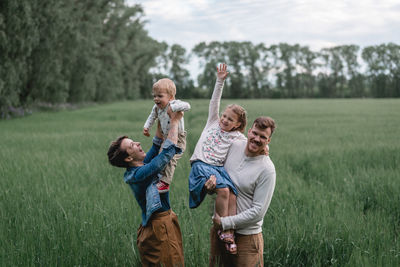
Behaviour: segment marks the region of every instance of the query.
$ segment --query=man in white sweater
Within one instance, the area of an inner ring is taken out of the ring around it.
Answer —
[[[275,123],[273,119],[268,117],[259,117],[254,122],[252,126],[248,131],[248,139],[235,141],[232,145],[230,149],[224,166],[229,174],[238,192],[237,199],[237,215],[224,217],[219,217],[216,213],[213,218],[214,226],[211,230],[210,235],[211,246],[210,261],[210,266],[214,266],[218,263],[221,266],[263,266],[263,243],[262,228],[263,220],[271,201],[275,186],[276,173],[274,165],[271,160],[266,154],[267,146],[271,140],[271,136],[275,129]],[[224,247],[224,243],[219,240],[217,234],[218,229],[234,229],[236,237],[237,251],[236,255],[230,255]],[[211,191],[214,187],[213,180],[205,184],[207,190]]]

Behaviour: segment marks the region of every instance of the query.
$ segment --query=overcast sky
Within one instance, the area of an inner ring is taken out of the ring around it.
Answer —
[[[400,0],[335,0],[331,1],[321,0],[221,0],[217,1],[207,0],[127,0],[129,4],[139,3],[144,7],[145,17],[148,21],[146,27],[150,36],[160,41],[165,41],[169,44],[177,43],[183,46],[188,50],[201,41],[250,41],[256,44],[262,42],[267,45],[285,42],[292,44],[298,43],[302,45],[307,45],[314,49],[344,44],[355,44],[363,46],[392,42],[400,44]]]
[[[324,47],[347,44],[356,44],[362,47],[391,42],[400,44],[400,0],[254,0],[127,0],[128,5],[138,3],[143,6],[147,22],[146,27],[151,37],[159,41],[166,41],[169,45],[177,43],[185,47],[188,53],[198,42],[223,41],[250,41],[255,44],[263,43],[267,46],[284,42],[292,44],[308,45],[312,50],[316,51]],[[197,64],[191,64],[190,71],[196,72]]]

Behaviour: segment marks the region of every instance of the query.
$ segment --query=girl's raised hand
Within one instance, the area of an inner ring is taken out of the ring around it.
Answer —
[[[220,64],[219,67],[217,65],[217,77],[220,79],[225,80],[229,73],[228,71],[227,73],[227,66],[224,62],[223,64]]]

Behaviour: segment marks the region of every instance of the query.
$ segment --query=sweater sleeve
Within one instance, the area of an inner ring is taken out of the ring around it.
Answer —
[[[223,217],[221,219],[223,230],[230,229],[237,229],[246,228],[246,226],[251,225],[263,219],[267,211],[271,201],[275,186],[276,175],[275,172],[263,173],[257,184],[255,189],[253,198],[252,207],[238,214],[233,216]]]
[[[224,80],[220,79],[217,78],[217,79],[212,96],[210,102],[209,107],[209,111],[207,123],[208,124],[219,119],[219,114],[220,102],[222,94],[224,82]]]
[[[146,128],[150,129],[153,125],[155,121],[158,116],[157,115],[157,110],[156,112],[157,107],[158,106],[154,105],[151,112],[146,121],[144,125],[144,128]]]

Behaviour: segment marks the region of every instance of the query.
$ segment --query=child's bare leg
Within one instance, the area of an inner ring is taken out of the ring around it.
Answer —
[[[229,216],[228,215],[229,195],[229,189],[227,188],[217,188],[216,191],[217,194],[215,204],[216,213],[221,217]]]
[[[215,205],[216,212],[219,216],[224,217],[230,215],[229,212],[230,211],[229,207],[230,195],[233,195],[231,194],[230,193],[229,188],[218,188],[217,190],[216,188],[217,195]],[[234,243],[233,232],[232,230],[225,230],[223,231],[222,231],[220,236],[223,241],[229,243]],[[235,214],[236,212],[236,204],[234,208]]]
[[[237,214],[236,197],[235,193],[229,192],[229,199],[228,204],[229,202],[228,209],[228,216],[232,216]],[[230,230],[223,231],[225,232],[233,235],[234,234],[234,230],[232,229],[228,229]],[[232,237],[232,241],[234,244],[234,240]]]
[[[228,244],[225,244],[225,247],[230,254],[237,254],[237,247],[235,243],[234,234],[234,229],[230,229],[222,232],[226,238],[223,240]],[[231,192],[229,192],[229,197],[228,214],[229,216],[236,215],[237,211],[236,200],[236,195]]]
[[[236,215],[237,213],[236,199],[236,195],[234,193],[230,192],[229,197],[228,214],[230,216]]]

